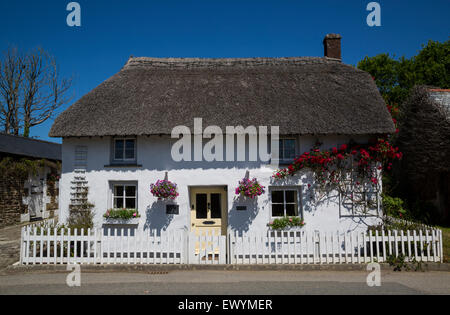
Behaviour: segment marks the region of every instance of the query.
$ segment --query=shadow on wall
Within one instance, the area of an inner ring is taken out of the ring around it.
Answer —
[[[166,214],[166,205],[169,203],[166,201],[158,200],[151,205],[147,207],[146,212],[146,221],[144,225],[144,230],[156,231],[158,232],[165,231],[168,227],[171,221],[173,220],[174,216],[173,214]],[[175,204],[172,201],[171,204]]]
[[[229,212],[229,226],[232,232],[244,233],[248,231],[250,226],[258,213],[258,203],[257,198],[252,199],[239,196],[234,198],[231,210]],[[239,210],[237,209],[245,206],[245,210]]]

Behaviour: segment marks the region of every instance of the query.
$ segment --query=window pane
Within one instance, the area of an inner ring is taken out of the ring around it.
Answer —
[[[136,186],[125,186],[125,191],[126,197],[135,197],[136,195]]]
[[[122,208],[124,207],[123,198],[119,197],[120,198],[114,198],[114,208]]]
[[[297,205],[295,204],[286,204],[286,215],[289,216],[297,216]]]
[[[286,203],[295,203],[296,201],[296,191],[291,191],[292,190],[288,191],[285,191],[286,197]]]
[[[272,216],[275,217],[280,217],[284,216],[284,205],[282,204],[272,204]]]
[[[196,218],[199,219],[207,218],[207,194],[196,194]]]
[[[284,201],[284,195],[283,191],[272,191],[272,203],[283,203]]]
[[[115,140],[115,153],[114,158],[117,159],[122,159],[124,158],[123,154],[124,146],[124,141],[122,140]]]
[[[126,198],[126,202],[125,207],[129,209],[135,209],[136,207],[136,199],[134,198]]]
[[[287,160],[294,159],[295,157],[295,140],[293,139],[286,139],[282,141],[284,142],[283,146],[283,159]]]
[[[126,143],[125,152],[125,158],[128,159],[133,159],[135,156],[135,140],[126,140],[125,143]]]
[[[123,196],[124,191],[124,187],[122,186],[120,186],[116,185],[115,187],[114,185],[115,190],[114,195],[115,197],[119,197]]]
[[[211,194],[211,218],[221,218],[221,194],[217,193],[213,193],[215,194]]]
[[[282,139],[280,139],[279,142],[279,159],[282,160],[284,159],[284,154],[283,145],[284,143]]]

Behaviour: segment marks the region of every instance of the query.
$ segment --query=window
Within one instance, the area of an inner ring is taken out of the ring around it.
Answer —
[[[291,188],[285,189],[281,189],[277,188],[275,189],[271,189],[271,197],[272,217],[295,216],[299,216],[299,204],[298,199],[299,190]]]
[[[280,139],[279,142],[279,158],[280,162],[285,163],[291,163],[294,159],[296,156],[296,140],[294,139]]]
[[[136,140],[134,139],[114,139],[114,151],[113,153],[114,161],[135,161],[136,159]]]
[[[113,194],[112,199],[113,208],[117,208],[136,209],[137,207],[137,185],[133,184],[113,184]]]

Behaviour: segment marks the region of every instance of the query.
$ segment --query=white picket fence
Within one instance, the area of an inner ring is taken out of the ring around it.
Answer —
[[[442,246],[442,235],[440,230],[405,232],[401,231],[375,232],[344,232],[327,233],[300,231],[272,231],[262,234],[244,234],[230,233],[226,236],[196,235],[182,230],[170,232],[137,232],[133,229],[99,229],[79,230],[31,227],[22,227],[21,264],[199,264],[334,264],[380,262],[386,262],[389,256],[405,256],[407,261],[442,262],[443,255]]]
[[[230,249],[230,263],[235,264],[344,264],[355,263],[386,262],[389,256],[397,256],[404,255],[407,262],[413,260],[427,262],[442,262],[443,255],[442,242],[442,235],[440,230],[424,231],[410,231],[395,231],[381,232],[323,232],[293,231],[272,232],[258,235],[229,235]]]

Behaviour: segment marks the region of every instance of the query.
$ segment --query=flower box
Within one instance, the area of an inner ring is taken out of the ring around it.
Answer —
[[[140,215],[137,209],[127,209],[123,208],[125,209],[111,209],[107,210],[105,214],[103,216],[105,224],[118,224],[137,225],[139,222]]]
[[[291,228],[302,228],[305,224],[304,220],[302,218],[298,217],[281,217],[279,218],[273,219],[272,221],[267,224],[267,225],[270,229],[275,231],[276,230],[282,231],[283,230],[288,230]]]
[[[109,225],[138,225],[139,223],[139,218],[122,219],[112,218],[105,218],[104,220],[104,224]]]

